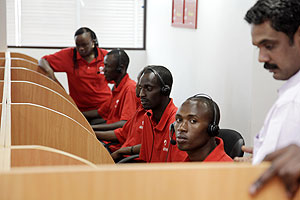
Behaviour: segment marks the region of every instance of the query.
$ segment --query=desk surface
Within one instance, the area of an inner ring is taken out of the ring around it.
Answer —
[[[183,163],[181,164],[138,164],[116,165],[102,165],[95,169],[80,167],[39,168],[15,169],[8,172],[0,172],[0,199],[62,199],[66,200],[87,199],[91,200],[98,199],[141,199],[146,200],[158,199],[169,200],[186,199],[190,200],[197,199],[223,200],[272,199],[286,199],[284,188],[277,178],[273,179],[255,198],[248,196],[248,189],[251,184],[268,166],[268,164],[264,164],[257,166],[252,166],[249,164],[240,164],[232,163],[228,164],[212,163],[207,164],[201,163]],[[299,191],[295,199],[300,199]]]

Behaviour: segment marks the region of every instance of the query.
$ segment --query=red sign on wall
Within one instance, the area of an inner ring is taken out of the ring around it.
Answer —
[[[196,29],[197,27],[197,12],[198,0],[173,0],[172,11],[172,26],[174,26],[192,28]]]
[[[182,26],[183,22],[183,17],[184,13],[183,11],[184,7],[184,3],[183,5],[184,0],[173,0],[173,9],[172,20],[172,24],[181,24]]]

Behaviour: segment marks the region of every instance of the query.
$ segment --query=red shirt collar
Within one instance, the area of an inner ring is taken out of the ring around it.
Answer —
[[[230,161],[230,158],[223,159],[225,158],[223,157],[230,157],[225,153],[224,148],[224,144],[222,139],[218,137],[215,137],[215,138],[217,145],[215,149],[202,161],[204,162],[208,162],[225,161]],[[191,161],[187,155],[187,159],[186,157],[185,162],[191,162]]]
[[[172,124],[175,120],[175,117],[173,120],[171,117],[173,115],[177,112],[177,108],[174,104],[172,98],[170,98],[170,101],[163,114],[158,124],[153,120],[153,118],[152,109],[150,113],[152,114],[151,117],[151,121],[154,126],[154,130],[155,129],[161,132],[165,127],[166,124],[168,124],[168,122],[170,119],[171,118],[172,122],[171,122]]]
[[[221,160],[224,155],[225,154],[226,154],[224,150],[224,144],[222,139],[218,137],[215,137],[215,140],[217,145],[215,149],[204,159],[204,162],[211,161],[217,161]]]
[[[122,90],[122,88],[126,83],[129,79],[129,76],[127,72],[126,74],[122,79],[118,86],[119,87],[116,87],[114,86],[113,92],[118,92]]]

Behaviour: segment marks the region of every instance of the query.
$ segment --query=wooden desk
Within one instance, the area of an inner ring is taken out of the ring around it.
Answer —
[[[276,179],[272,180],[254,199],[248,195],[249,185],[266,169],[268,165],[253,166],[242,164],[228,164],[213,163],[209,164],[199,163],[185,163],[183,164],[143,164],[111,165],[101,166],[97,169],[89,169],[80,167],[62,168],[14,169],[9,172],[4,172],[0,173],[0,199],[13,200],[35,200],[39,199],[48,200],[52,199],[75,200],[87,199],[92,200],[104,199],[109,200],[183,200],[248,200],[252,199],[259,200],[283,200],[287,199],[282,184]],[[297,196],[295,199],[300,199],[299,190]]]

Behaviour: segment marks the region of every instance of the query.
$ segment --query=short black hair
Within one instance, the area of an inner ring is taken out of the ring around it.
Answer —
[[[144,73],[153,72],[148,68],[151,68],[155,70],[159,75],[162,79],[164,83],[170,87],[170,93],[171,91],[171,90],[173,82],[173,78],[171,73],[166,67],[159,65],[149,65],[145,67],[145,69]],[[157,76],[159,82],[162,88],[163,84],[159,79]]]
[[[292,45],[294,41],[293,39],[294,35],[298,29],[300,24],[300,0],[258,0],[254,6],[248,10],[244,18],[249,24],[253,24],[258,25],[270,20],[271,27],[277,31],[285,33],[289,38]]]
[[[213,124],[214,120],[214,118],[216,118],[215,125],[218,125],[220,120],[220,111],[219,107],[215,101],[208,97],[200,95],[195,95],[193,96],[188,98],[185,102],[188,101],[197,101],[208,105],[209,109],[208,111],[210,120],[210,124]]]
[[[129,57],[126,52],[122,49],[114,49],[107,53],[107,56],[112,55],[118,60],[119,65],[120,65],[124,66],[126,71],[127,71],[128,66],[130,61]]]
[[[90,29],[91,28],[86,27],[82,27],[80,28],[75,32],[74,37],[75,37],[84,33],[90,33],[91,38],[95,45],[93,51],[94,49],[95,58],[99,57],[98,56],[98,48],[97,50],[99,43],[98,45],[98,40],[96,35],[95,32]],[[73,52],[73,57],[74,69],[77,69],[78,68],[77,57],[77,49],[75,48]]]

